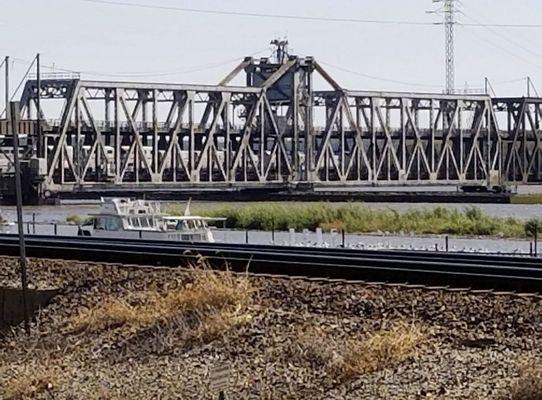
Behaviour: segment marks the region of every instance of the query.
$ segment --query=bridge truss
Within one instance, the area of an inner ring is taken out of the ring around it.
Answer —
[[[542,178],[541,135],[540,125],[542,98],[494,98],[484,95],[456,95],[352,91],[344,89],[312,58],[289,57],[281,61],[247,58],[216,86],[95,81],[48,77],[40,81],[39,91],[36,80],[27,81],[21,100],[22,119],[37,120],[37,100],[39,92],[41,129],[35,129],[30,165],[40,196],[62,192],[117,189],[148,190],[217,187],[270,187],[302,183],[344,186],[424,185],[477,184],[493,186],[509,182],[540,182]],[[232,85],[244,72],[246,85]]]

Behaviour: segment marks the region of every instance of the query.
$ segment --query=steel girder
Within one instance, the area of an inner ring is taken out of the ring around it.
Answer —
[[[540,125],[542,120],[542,98],[496,98],[493,102],[495,111],[500,120],[501,127],[506,127],[501,130],[503,152],[505,155],[502,167],[504,176],[511,182],[532,183],[542,183],[542,130]]]
[[[64,99],[61,118],[44,124],[43,129],[47,145],[45,157],[47,161],[43,184],[43,190],[62,191],[100,184],[122,185],[131,183],[159,185],[183,182],[191,184],[269,182],[281,182],[292,179],[293,171],[277,119],[262,88],[180,85],[153,85],[79,81],[63,82],[51,82],[52,86],[68,89],[43,92],[43,87],[50,87],[46,79],[42,83],[42,103],[50,98]],[[23,112],[30,112],[31,101],[24,103]],[[159,109],[166,111],[162,120]]]
[[[475,183],[492,185],[510,181],[540,181],[542,173],[539,120],[542,115],[538,99],[492,99],[488,96],[349,91],[344,89],[312,58],[290,57],[281,64],[247,58],[216,86],[92,81],[73,79],[42,79],[40,88],[42,129],[45,153],[42,167],[37,173],[41,180],[41,192],[79,190],[87,188],[138,188],[226,186],[257,186],[305,182],[329,185],[402,185]],[[36,119],[37,82],[31,79],[26,84],[21,101],[24,118]],[[243,71],[246,75],[246,86],[229,86]],[[314,83],[317,79],[327,90],[313,90]],[[48,101],[60,103],[57,112],[48,107]],[[503,115],[507,115],[507,127],[503,130]]]
[[[315,92],[315,107],[325,107],[326,122],[325,129],[315,134],[317,151],[316,179],[323,181],[362,182],[378,185],[385,184],[444,184],[470,182],[486,182],[498,180],[501,153],[500,137],[490,98],[486,97],[462,98],[447,96],[393,94],[366,92]]]

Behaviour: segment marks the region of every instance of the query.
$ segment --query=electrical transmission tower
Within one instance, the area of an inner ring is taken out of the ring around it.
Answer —
[[[454,44],[454,34],[456,22],[455,15],[457,11],[455,5],[458,0],[433,0],[434,3],[443,3],[442,7],[434,11],[430,11],[430,13],[435,13],[442,14],[444,18],[443,24],[445,31],[445,72],[446,76],[445,83],[445,92],[448,94],[453,94],[455,86],[455,67]]]
[[[445,48],[446,66],[446,93],[451,95],[454,91],[455,85],[455,67],[454,44],[455,15],[454,4],[456,0],[444,0],[444,19],[446,50]]]

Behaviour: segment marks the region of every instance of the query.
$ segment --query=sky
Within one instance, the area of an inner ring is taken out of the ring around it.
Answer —
[[[441,92],[444,88],[444,28],[440,25],[407,25],[317,21],[208,14],[91,3],[83,0],[0,0],[0,57],[12,56],[12,90],[16,87],[35,54],[40,52],[44,66],[81,71],[84,79],[217,84],[245,55],[267,56],[271,53],[269,42],[276,37],[288,37],[292,54],[315,57],[342,86],[349,89],[430,92]],[[542,95],[542,28],[529,28],[456,26],[456,88],[483,88],[484,77],[488,77],[498,96],[520,96],[525,94],[525,77],[529,76]],[[442,16],[425,12],[440,7],[429,0],[275,0],[266,2],[253,0],[124,0],[133,3],[163,6],[267,14],[282,14],[311,17],[391,20],[398,21],[439,22]],[[504,24],[540,24],[542,20],[542,5],[539,0],[462,0],[457,18],[463,23]]]

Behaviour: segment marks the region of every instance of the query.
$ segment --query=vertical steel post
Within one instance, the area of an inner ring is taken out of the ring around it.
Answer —
[[[445,237],[445,249],[447,253],[449,250],[449,237],[447,234]]]
[[[6,120],[9,121],[10,119],[10,107],[9,100],[10,102],[9,87],[9,56],[6,56],[5,59],[5,100]]]
[[[538,225],[534,233],[534,254],[536,258],[538,255]]]
[[[25,247],[25,243],[23,221],[21,176],[21,172],[19,156],[18,135],[18,130],[19,116],[20,111],[18,102],[11,102],[10,104],[11,128],[13,140],[13,150],[15,169],[15,180],[17,211],[17,219],[19,240],[20,252],[20,266],[22,290],[22,295],[24,322],[24,327],[27,334],[30,334],[30,325],[27,300],[27,263]]]
[[[37,113],[37,136],[38,140],[37,147],[37,154],[39,158],[44,157],[44,150],[45,144],[42,136],[41,121],[41,85],[40,62],[40,55],[39,52],[36,56],[36,71],[37,93],[36,101]]]

